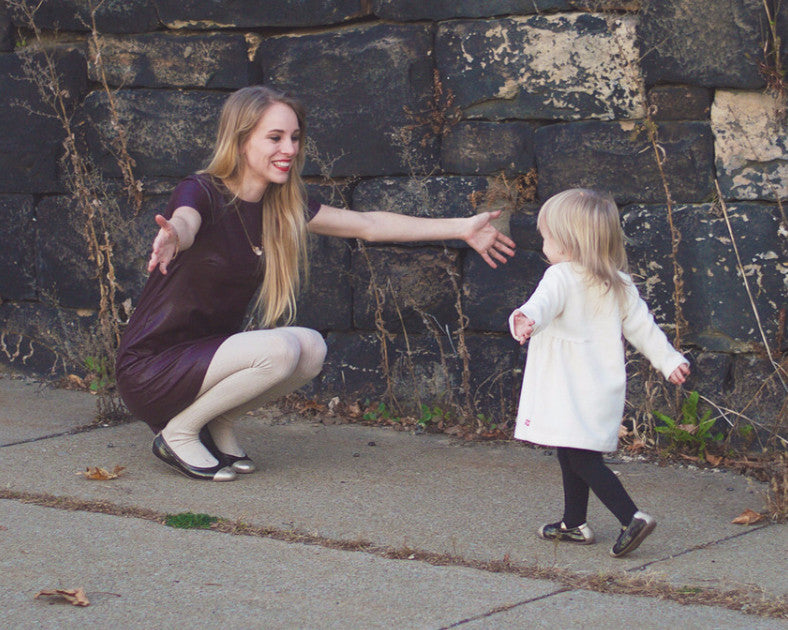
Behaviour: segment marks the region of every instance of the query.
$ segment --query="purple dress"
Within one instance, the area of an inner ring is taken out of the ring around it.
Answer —
[[[122,399],[133,415],[147,423],[155,433],[160,431],[172,417],[190,405],[196,398],[211,360],[221,343],[233,334],[240,333],[248,306],[262,280],[261,261],[252,251],[239,218],[239,212],[253,245],[260,246],[261,221],[261,203],[237,200],[237,212],[209,175],[200,174],[187,177],[174,190],[163,216],[168,219],[179,206],[190,206],[199,212],[202,222],[192,246],[178,255],[170,264],[166,276],[156,269],[150,275],[121,340],[116,361],[116,381]],[[317,214],[320,203],[309,198],[307,221]]]

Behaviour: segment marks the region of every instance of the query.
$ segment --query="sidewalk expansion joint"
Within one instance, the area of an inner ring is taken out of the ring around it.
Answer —
[[[43,441],[59,437],[78,434],[93,431],[93,430],[107,428],[106,426],[91,424],[71,428],[67,430],[56,433],[24,439],[13,442],[2,444],[0,444],[0,448],[32,443]]]
[[[436,566],[469,568],[490,573],[502,573],[527,579],[550,581],[564,586],[546,597],[573,590],[585,590],[604,594],[648,597],[667,600],[687,605],[701,605],[733,610],[761,617],[788,619],[788,600],[780,597],[765,598],[761,591],[745,590],[722,591],[714,588],[697,588],[677,587],[655,576],[637,577],[628,572],[586,574],[553,567],[544,567],[511,561],[507,558],[500,560],[474,560],[455,555],[414,549],[407,547],[396,548],[367,541],[334,539],[293,529],[272,528],[219,518],[207,529],[220,533],[270,539],[292,544],[313,545],[340,551],[363,552],[383,559],[417,561]],[[165,525],[169,515],[152,509],[117,505],[110,501],[77,499],[40,493],[32,493],[0,488],[0,498],[56,509],[85,512],[141,519]],[[497,609],[485,614],[488,616],[504,610]],[[723,540],[701,545],[699,549]],[[728,539],[743,535],[748,532],[743,532]],[[526,604],[533,599],[512,606]],[[646,563],[640,569],[653,563]]]
[[[767,523],[757,526],[752,526],[748,529],[717,540],[711,541],[683,550],[683,551],[650,561],[636,567],[633,567],[626,570],[627,573],[633,573],[644,570],[648,567],[657,564],[718,545],[750,534],[770,526],[772,523]]]
[[[552,592],[512,604],[504,605],[495,608],[487,612],[464,619],[447,626],[443,626],[438,630],[448,630],[459,627],[468,623],[490,618],[501,613],[510,611],[516,608],[550,598],[557,595],[575,590],[569,587],[562,587]]]

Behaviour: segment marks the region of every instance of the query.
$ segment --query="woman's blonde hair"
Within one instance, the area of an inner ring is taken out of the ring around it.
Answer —
[[[611,291],[621,305],[625,304],[627,283],[618,272],[628,273],[628,264],[624,243],[624,235],[617,206],[611,195],[588,189],[569,189],[553,196],[544,203],[539,212],[537,226],[541,233],[547,232],[567,255],[570,260],[580,265],[588,274],[592,281],[598,283],[607,291]]]
[[[306,129],[305,110],[297,100],[283,93],[266,86],[249,86],[234,92],[227,100],[222,109],[214,152],[209,164],[202,172],[219,179],[227,188],[241,181],[245,164],[242,152],[245,144],[267,110],[278,102],[290,107],[296,115],[300,131],[299,151],[294,158],[287,182],[283,184],[269,182],[262,197],[262,244],[264,252],[264,277],[254,306],[260,322],[265,327],[274,326],[282,317],[288,323],[295,319],[296,301],[301,275],[307,273],[307,238],[305,208],[306,194],[301,174],[305,158],[303,149]]]

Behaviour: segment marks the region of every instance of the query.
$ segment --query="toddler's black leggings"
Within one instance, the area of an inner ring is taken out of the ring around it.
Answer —
[[[565,504],[563,522],[568,528],[577,526],[586,522],[589,493],[589,487],[605,506],[613,513],[623,526],[627,526],[638,509],[616,475],[605,465],[601,452],[573,448],[559,447],[557,453],[562,472]]]

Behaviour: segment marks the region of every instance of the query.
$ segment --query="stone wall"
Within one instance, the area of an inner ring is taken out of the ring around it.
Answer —
[[[135,301],[144,282],[144,264],[155,229],[152,218],[177,180],[203,166],[212,146],[219,108],[230,91],[254,83],[270,83],[299,96],[308,107],[311,144],[305,172],[311,193],[327,203],[437,217],[467,216],[484,209],[504,209],[498,225],[518,242],[517,255],[496,271],[460,243],[392,245],[314,238],[311,281],[300,302],[299,323],[322,330],[331,349],[323,374],[307,391],[320,398],[381,399],[388,383],[398,398],[440,404],[470,396],[479,411],[505,422],[516,402],[524,353],[506,334],[506,315],[526,298],[544,271],[534,217],[540,202],[562,189],[580,185],[610,190],[619,202],[633,269],[660,325],[672,336],[676,317],[666,190],[672,199],[674,223],[682,235],[677,258],[683,269],[683,344],[695,367],[690,387],[723,405],[770,424],[776,419],[785,394],[765,356],[763,338],[736,262],[730,225],[766,340],[777,357],[785,351],[786,239],[784,203],[788,195],[788,148],[785,99],[767,92],[763,50],[768,32],[762,0],[646,0],[362,0],[242,1],[106,0],[95,17],[102,43],[100,64],[88,39],[86,0],[45,0],[35,18],[49,43],[81,136],[112,191],[120,174],[109,149],[114,132],[100,73],[109,81],[146,199],[139,214],[122,210],[111,227],[121,300]],[[98,300],[97,283],[61,162],[64,129],[51,118],[30,113],[42,109],[40,96],[24,77],[23,54],[32,36],[12,9],[0,8],[0,283],[0,359],[15,367],[54,376],[76,370],[89,353]],[[633,367],[630,400],[635,408],[643,395],[642,373]],[[776,18],[783,41],[788,41],[788,2]],[[730,221],[714,202],[717,180]],[[460,339],[458,310],[466,323]],[[388,363],[382,364],[381,333]]]

